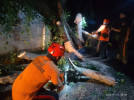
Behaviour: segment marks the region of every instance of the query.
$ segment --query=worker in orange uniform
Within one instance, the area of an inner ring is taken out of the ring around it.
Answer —
[[[110,28],[108,25],[110,21],[108,20],[110,19],[104,19],[103,21],[103,25],[101,25],[99,29],[97,31],[93,32],[92,31],[92,35],[96,34],[98,36],[98,40],[99,40],[97,45],[96,54],[97,58],[99,55],[100,57],[105,59],[106,58],[107,58],[106,54],[106,50],[108,45],[109,38]]]
[[[120,15],[119,25],[115,28],[112,27],[111,30],[112,30],[119,33],[119,38],[120,36],[119,40],[118,47],[117,59],[122,61],[122,63],[127,64],[127,48],[128,40],[130,33],[130,22],[127,18],[125,13],[123,12],[121,12]]]
[[[12,88],[12,96],[13,100],[46,100],[47,97],[47,100],[58,100],[59,98],[58,94],[55,92],[48,91],[44,89],[43,90],[43,86],[49,81],[53,81],[51,82],[58,87],[63,87],[62,80],[61,82],[60,75],[60,71],[56,66],[57,62],[64,54],[65,50],[63,46],[57,43],[52,43],[48,49],[48,54],[43,56],[39,56],[34,59],[24,70],[17,78],[14,82]]]

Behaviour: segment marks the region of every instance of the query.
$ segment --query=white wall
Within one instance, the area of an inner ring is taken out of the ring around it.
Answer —
[[[22,35],[21,31],[26,29],[23,27],[25,27],[23,23],[22,23],[16,27],[14,29],[11,33],[10,31],[11,36],[12,37],[7,39],[5,35],[6,34],[1,34],[0,37],[0,55],[2,55],[8,53],[12,51],[19,50],[41,50],[43,47],[42,42],[45,42],[45,44],[48,44],[50,41],[50,32],[47,27],[46,25],[45,28],[45,40],[43,41],[42,35],[43,33],[42,34],[43,30],[43,25],[44,23],[37,19],[38,20],[34,20],[31,25],[30,30],[30,35],[27,34],[27,32],[24,32]],[[8,41],[8,44],[5,43]],[[5,48],[6,46],[6,50]]]

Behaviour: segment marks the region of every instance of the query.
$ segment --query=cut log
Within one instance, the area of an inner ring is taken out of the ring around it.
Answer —
[[[81,42],[85,42],[84,41],[82,34],[82,14],[80,13],[79,12],[76,16],[75,21],[74,19],[74,23],[78,24],[77,25],[77,29],[78,37],[79,38]]]
[[[73,53],[77,56],[82,60],[86,60],[85,59],[81,53],[80,53],[72,46],[71,41],[68,41],[64,43],[65,47],[65,48],[69,53]]]
[[[65,26],[64,24],[63,27],[64,25],[64,30],[68,40],[71,41],[71,39],[68,32],[66,27]]]
[[[77,56],[82,60],[86,60],[85,59],[81,53],[80,53],[72,46],[71,41],[68,41],[64,43],[65,47],[65,48],[69,53],[73,53]],[[20,53],[20,55],[19,53],[17,57],[21,59],[33,60],[33,59],[38,56],[42,56],[45,54],[37,54],[24,51]]]
[[[86,31],[82,30],[83,33],[88,35],[91,39],[98,39],[99,37],[95,34],[93,35],[89,33]]]
[[[79,46],[77,47],[82,48],[83,47],[81,43],[81,42],[77,36],[75,36],[75,35],[71,28],[67,22],[65,16],[63,14],[62,19],[63,26],[65,26],[64,29],[64,31],[66,35],[68,37],[67,35],[69,35],[70,39],[68,38],[68,40],[69,42],[71,38],[72,45],[75,46]],[[67,29],[67,33],[66,31]],[[66,28],[66,29],[65,30],[65,28]]]
[[[20,54],[19,53],[17,57],[22,59],[33,60],[35,57],[45,55],[43,54],[39,54],[31,53],[26,51],[22,51]]]
[[[77,71],[83,74],[84,75],[96,80],[111,86],[115,86],[115,79],[112,77],[104,75],[96,71],[94,71],[90,69],[82,68],[75,66],[72,62],[70,58],[69,57],[69,61],[76,71]]]
[[[22,71],[19,71],[14,74],[5,76],[2,77],[1,75],[0,80],[0,84],[9,84],[10,82],[10,84],[14,82],[14,81],[21,72]]]

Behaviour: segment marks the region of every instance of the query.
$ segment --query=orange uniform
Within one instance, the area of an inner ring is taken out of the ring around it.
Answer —
[[[103,22],[103,26],[102,24],[100,27],[96,32],[96,33],[101,35],[98,36],[98,41],[99,39],[97,46],[96,52],[96,56],[101,56],[102,58],[106,58],[107,57],[106,54],[106,50],[108,45],[109,37],[110,30],[107,25],[108,23],[107,24]]]
[[[60,74],[60,71],[59,70],[53,62],[54,61],[52,61],[46,56],[38,56],[40,57],[36,57],[25,69],[17,78],[13,84],[12,89],[12,96],[13,100],[32,100],[32,99],[36,94],[40,88],[41,88],[50,80],[56,85],[61,86],[62,84],[59,78]]]
[[[110,29],[107,28],[107,25],[101,25],[99,29],[98,28],[97,32],[101,32],[101,34],[99,38],[99,40],[104,41],[109,41],[109,37]],[[104,35],[108,37],[105,38]]]

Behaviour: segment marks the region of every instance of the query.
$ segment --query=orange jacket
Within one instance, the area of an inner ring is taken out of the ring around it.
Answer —
[[[36,95],[37,91],[41,88],[50,80],[56,85],[57,85],[61,86],[62,84],[59,78],[60,72],[58,68],[56,66],[48,57],[44,56],[38,56],[40,57],[36,57],[25,69],[17,78],[14,82],[12,88],[12,96],[13,100],[32,100],[32,98]]]
[[[105,41],[109,41],[109,37],[110,29],[107,28],[107,25],[101,25],[99,29],[98,28],[97,32],[101,32],[101,34],[99,38],[99,40]],[[107,38],[104,38],[104,35],[107,35]]]

